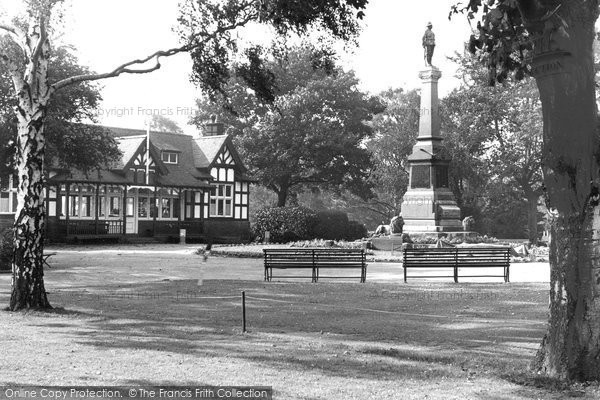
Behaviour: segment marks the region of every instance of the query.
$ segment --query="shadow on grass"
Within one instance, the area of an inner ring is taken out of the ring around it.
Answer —
[[[392,377],[404,371],[411,376],[427,378],[420,373],[429,369],[444,376],[456,374],[448,370],[447,365],[477,365],[503,373],[512,366],[525,366],[534,352],[513,349],[520,343],[533,348],[541,339],[545,309],[542,301],[532,301],[529,286],[462,285],[406,286],[345,284],[341,283],[321,284],[300,283],[272,285],[259,282],[231,281],[207,281],[200,287],[195,280],[151,282],[133,285],[87,286],[84,291],[70,290],[53,293],[56,303],[72,303],[77,309],[66,311],[88,319],[81,341],[99,347],[130,349],[150,349],[187,354],[191,352],[214,357],[225,355],[256,361],[307,369],[316,362],[321,365],[324,373],[347,376],[355,374],[373,378]],[[240,335],[241,309],[239,296],[240,290],[246,290],[248,326],[254,334]],[[340,343],[349,343],[357,349],[353,354],[367,359],[360,362],[338,356]],[[328,346],[324,352],[317,347],[297,348],[298,340]],[[272,343],[291,351],[291,358],[267,348]],[[392,348],[388,345],[413,346],[417,350]],[[491,290],[499,294],[485,297],[481,294]],[[401,369],[387,373],[386,369],[401,365]],[[377,358],[376,366],[368,366],[371,358]],[[385,343],[386,349],[369,345]],[[61,321],[55,328],[68,324]],[[444,355],[439,355],[439,349],[445,349]],[[465,372],[458,368],[458,374]]]
[[[540,285],[447,284],[397,285],[386,284],[308,283],[267,284],[255,281],[206,281],[200,287],[195,280],[162,280],[137,284],[82,286],[52,293],[51,302],[67,306],[57,314],[82,319],[79,343],[100,348],[131,350],[151,350],[218,358],[233,358],[275,368],[296,371],[313,371],[332,377],[358,377],[381,381],[392,381],[402,378],[421,380],[448,378],[464,380],[479,376],[493,376],[518,385],[526,392],[536,388],[550,392],[569,389],[531,383],[522,373],[534,355],[545,329],[547,295]],[[249,334],[241,334],[240,290],[246,290]],[[50,318],[38,324],[57,330],[68,329],[71,321],[54,321]]]

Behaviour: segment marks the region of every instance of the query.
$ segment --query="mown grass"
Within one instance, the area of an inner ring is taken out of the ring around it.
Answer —
[[[600,398],[599,385],[567,384],[546,380],[527,370],[546,328],[547,284],[451,283],[414,282],[410,284],[330,282],[263,282],[227,272],[228,279],[206,279],[199,287],[194,268],[184,265],[187,256],[164,255],[171,258],[171,268],[159,268],[158,255],[127,257],[118,265],[114,258],[100,253],[83,259],[80,254],[56,257],[61,264],[47,273],[50,300],[57,308],[53,313],[0,313],[2,327],[0,367],[2,384],[37,384],[128,385],[149,384],[262,385],[273,386],[276,399],[527,399]],[[241,330],[241,290],[246,292],[248,333]],[[230,264],[231,271],[243,271],[244,260],[220,260],[215,269]],[[0,302],[8,302],[8,277],[0,277]]]

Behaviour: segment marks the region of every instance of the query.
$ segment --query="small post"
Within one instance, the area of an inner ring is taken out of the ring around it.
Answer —
[[[242,291],[242,332],[245,333],[246,331],[246,316],[245,295],[245,291]]]

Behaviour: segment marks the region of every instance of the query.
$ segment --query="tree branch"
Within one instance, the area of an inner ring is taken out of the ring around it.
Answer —
[[[0,30],[2,30],[7,31],[7,32],[18,36],[18,33],[15,27],[2,23],[0,23]]]
[[[167,57],[190,50],[189,49],[188,45],[177,48],[174,48],[163,51],[158,51],[144,58],[130,61],[119,66],[110,72],[101,74],[89,74],[79,75],[64,79],[53,84],[52,87],[53,90],[58,90],[66,86],[86,81],[92,81],[115,77],[117,77],[123,73],[138,74],[148,73],[156,70],[161,67],[160,61],[160,57]],[[156,60],[155,66],[143,69],[134,69],[128,68],[137,65],[142,65],[155,58]]]
[[[142,74],[152,72],[161,68],[160,57],[167,57],[184,52],[188,52],[203,45],[219,36],[222,33],[244,26],[253,20],[257,18],[257,14],[249,13],[245,18],[227,25],[216,28],[212,33],[204,35],[203,39],[195,42],[198,37],[203,35],[196,35],[190,38],[188,44],[167,50],[160,50],[144,58],[130,61],[119,66],[110,72],[101,74],[90,74],[74,76],[57,82],[52,85],[51,89],[55,91],[67,86],[85,81],[92,81],[116,77],[124,73],[137,74]],[[152,67],[144,69],[131,69],[129,67],[142,65],[155,58],[157,63]]]
[[[32,52],[31,61],[34,66],[36,65],[41,53],[46,40],[48,39],[44,18],[40,18],[39,29],[40,30],[39,34],[39,38]]]

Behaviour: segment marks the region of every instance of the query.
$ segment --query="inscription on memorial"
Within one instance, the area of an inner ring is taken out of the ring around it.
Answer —
[[[448,171],[448,166],[442,165],[437,165],[439,166],[435,166],[435,188],[448,188],[449,186]]]
[[[427,165],[414,165],[411,169],[411,188],[415,189],[416,188],[430,188],[430,167]]]

